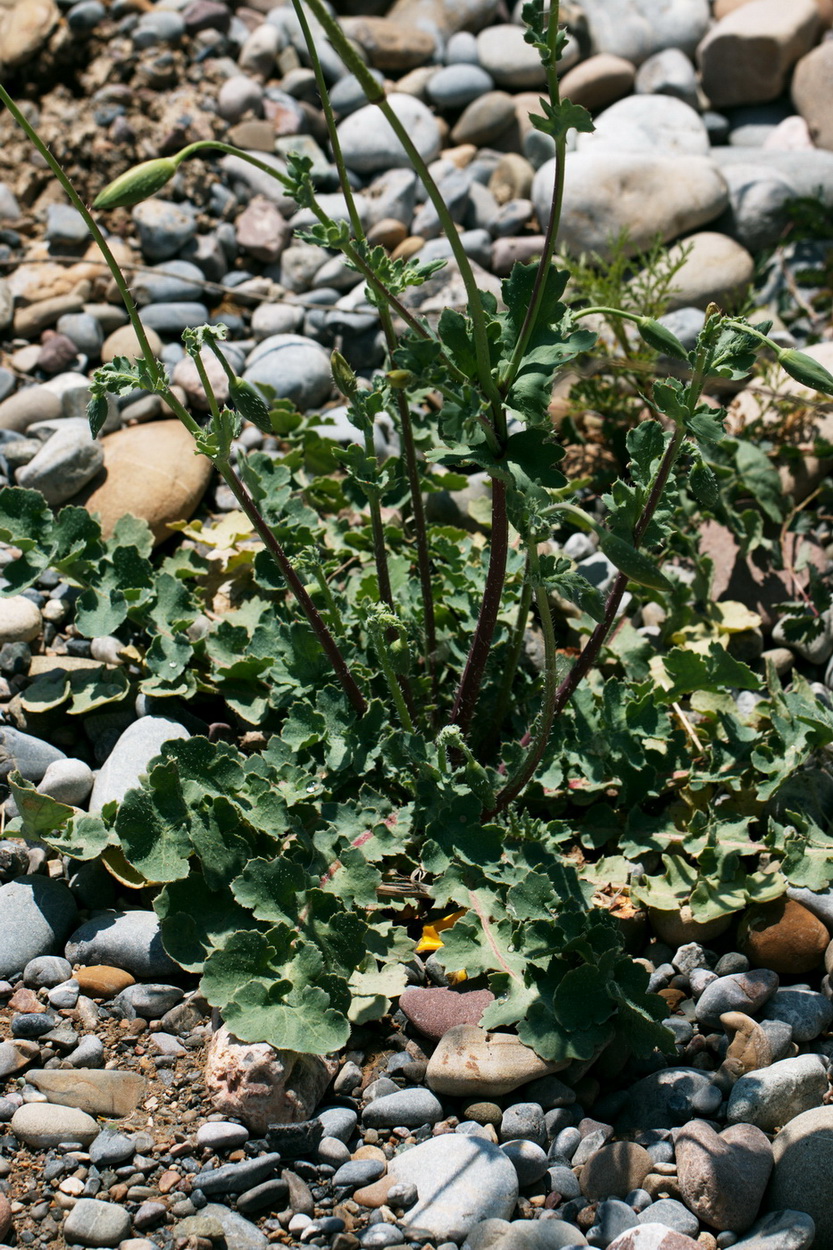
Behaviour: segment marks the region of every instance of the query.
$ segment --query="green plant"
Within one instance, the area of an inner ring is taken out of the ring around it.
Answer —
[[[166,744],[142,785],[95,816],[76,812],[12,778],[22,830],[79,859],[102,858],[123,881],[152,888],[166,946],[239,1035],[302,1051],[325,1052],[344,1044],[352,1024],[378,1017],[401,990],[414,939],[407,926],[435,909],[466,909],[438,952],[446,967],[487,979],[497,996],[482,1023],[511,1026],[545,1058],[588,1060],[615,1037],[636,1053],[671,1045],[662,1001],[646,993],[647,975],[625,954],[615,915],[591,904],[594,893],[633,882],[652,901],[704,889],[711,907],[762,896],[751,836],[726,843],[725,829],[754,818],[730,801],[751,775],[764,802],[790,784],[778,747],[803,762],[833,739],[832,719],[772,686],[772,734],[762,744],[732,704],[727,688],[758,689],[759,677],[725,648],[719,626],[699,649],[685,634],[708,594],[708,576],[699,565],[691,588],[680,563],[659,567],[681,540],[679,517],[719,507],[723,412],[702,401],[706,378],[746,378],[770,327],[726,318],[714,307],[691,354],[648,311],[627,307],[602,311],[679,361],[683,378],[657,379],[641,400],[652,415],[625,432],[627,470],[593,510],[562,473],[548,409],[554,377],[596,343],[581,323],[596,307],[569,309],[563,298],[570,272],[553,264],[569,128],[591,129],[586,111],[559,99],[556,66],[563,44],[557,5],[527,4],[527,33],[546,69],[549,94],[533,124],[554,138],[556,153],[551,215],[540,263],[516,266],[502,285],[502,303],[479,289],[441,195],[385,96],[319,0],[308,8],[401,140],[444,224],[468,294],[466,312],[445,309],[435,332],[400,299],[430,268],[396,261],[367,243],[353,201],[313,40],[307,37],[351,222],[332,222],[318,205],[307,160],[291,156],[286,176],[247,153],[235,153],[275,177],[319,219],[307,238],[341,253],[366,281],[390,350],[387,369],[367,380],[334,354],[333,375],[363,440],[340,451],[300,416],[235,376],[221,352],[222,328],[207,326],[184,337],[211,405],[204,428],[179,402],[150,350],[127,286],[98,228],[43,144],[2,88],[0,95],[85,217],[115,277],[143,350],[136,364],[122,358],[96,372],[89,411],[94,434],[104,422],[107,395],[141,387],[162,395],[235,495],[241,509],[214,525],[184,527],[203,548],[183,547],[154,565],[147,528],[128,517],[107,541],[85,509],[65,507],[56,517],[37,493],[13,488],[0,493],[0,536],[21,553],[4,570],[13,592],[32,584],[47,566],[81,587],[74,626],[87,636],[115,632],[125,643],[126,668],[31,682],[23,706],[46,717],[59,707],[78,717],[141,692],[155,700],[187,700],[191,714],[235,721],[240,747],[199,736]],[[423,494],[462,486],[473,468],[491,479],[486,535],[426,522]],[[183,160],[219,143],[201,143],[122,175],[97,200],[101,207],[130,204],[163,187]],[[555,526],[591,531],[616,572],[603,596],[551,542]],[[683,640],[659,657],[622,617],[626,591],[642,602],[658,599]],[[281,436],[282,454],[231,457],[243,419]],[[403,456],[380,463],[373,450],[374,419],[383,410],[396,416]],[[788,860],[803,836],[809,855],[820,834],[774,823],[769,854]],[[785,368],[833,394],[833,379],[799,354],[780,354]],[[200,354],[213,351],[229,375],[229,405],[216,400]],[[532,619],[541,630],[541,675],[524,666],[524,642]],[[212,612],[220,574],[224,612]]]

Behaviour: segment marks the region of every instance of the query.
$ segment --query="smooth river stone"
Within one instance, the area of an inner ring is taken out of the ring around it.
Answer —
[[[207,457],[195,454],[193,437],[178,420],[164,420],[123,429],[103,438],[104,468],[88,488],[70,501],[100,515],[103,535],[108,538],[122,515],[131,514],[147,521],[157,544],[171,535],[170,522],[189,519],[197,507],[210,479],[212,467]]]
[[[676,1139],[676,1157],[679,1187],[684,1202],[697,1217],[714,1229],[741,1232],[750,1227],[756,1218],[773,1165],[772,1147],[764,1132],[750,1124],[736,1124],[719,1133],[703,1121],[695,1120],[682,1127]]]
[[[568,1066],[569,1061],[549,1062],[542,1059],[514,1034],[487,1031],[473,1024],[460,1024],[447,1031],[430,1058],[427,1070],[427,1083],[435,1093],[472,1098],[501,1096],[532,1080],[561,1070]]]
[[[704,156],[656,156],[652,154],[587,150],[568,154],[564,203],[558,241],[574,254],[592,251],[609,258],[612,239],[624,229],[629,231],[629,251],[643,251],[659,233],[665,242],[704,225],[718,216],[728,205],[728,190],[725,179],[712,161]],[[538,170],[533,183],[532,198],[542,229],[546,224],[550,212],[553,164],[550,160]]]
[[[32,1070],[27,1073],[27,1080],[43,1093],[50,1103],[76,1108],[96,1116],[120,1118],[132,1114],[146,1090],[146,1079],[138,1074],[125,1071],[97,1069],[56,1069],[52,1070]]]

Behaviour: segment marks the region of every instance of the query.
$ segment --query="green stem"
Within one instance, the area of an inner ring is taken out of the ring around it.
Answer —
[[[478,378],[481,389],[490,402],[494,426],[501,440],[505,439],[505,418],[500,394],[492,374],[486,317],[470,261],[463,247],[451,214],[421,154],[414,144],[408,131],[390,105],[384,92],[350,44],[337,22],[327,11],[321,0],[307,0],[308,5],[322,26],[336,51],[350,71],[355,74],[368,100],[378,107],[396,135],[421,181],[437,213],[460,271],[466,290],[476,353]]]
[[[521,793],[533,776],[544,754],[550,735],[556,711],[558,690],[557,665],[557,646],[551,611],[546,590],[540,583],[540,568],[536,540],[530,540],[528,547],[528,560],[531,581],[535,584],[535,598],[544,638],[545,661],[544,666],[544,696],[537,727],[530,748],[524,761],[497,796],[494,810],[487,815],[489,819]]]
[[[224,370],[227,378],[230,383],[235,382],[236,376],[229,362],[221,351],[217,342],[213,337],[209,337],[207,341],[212,351]]]
[[[341,615],[322,567],[318,566],[314,572],[315,577],[323,596],[330,614],[333,627],[340,635],[344,629]]]
[[[47,163],[74,207],[81,213],[86,225],[103,256],[119,291],[143,356],[152,375],[157,382],[163,379],[164,375],[150,347],[146,332],[124,276],[102,232],[57,160],[2,85],[0,85],[0,99],[29,140]],[[192,432],[199,431],[198,424],[188,415],[188,424]]]
[[[362,717],[367,710],[367,705],[338,646],[301,580],[282,547],[268,525],[248,491],[228,461],[215,461],[216,468],[232,492],[277,564],[280,572],[305,614],[355,711]]]
[[[201,352],[199,351],[189,353],[195,365],[199,377],[207,398],[212,416],[215,420],[219,421],[220,415],[219,406],[212,386],[210,382],[204,362],[201,357]]]
[[[434,657],[436,650],[436,629],[427,528],[423,503],[418,462],[409,407],[405,393],[397,389],[396,398],[403,452],[410,494],[423,610],[423,623],[425,642],[425,669],[434,691],[435,683]],[[387,308],[380,308],[380,316],[389,356],[394,352],[397,342],[391,315]]]
[[[535,326],[546,289],[546,283],[552,261],[562,211],[566,164],[566,134],[556,141],[554,172],[550,211],[543,251],[540,258],[530,301],[509,366],[500,381],[500,389],[503,394],[507,393],[518,372]],[[548,93],[552,104],[557,106],[560,96],[559,82],[557,77],[556,46],[560,5],[559,0],[551,0],[548,17],[547,38],[549,58],[546,68]]]
[[[383,674],[387,683],[401,722],[406,732],[412,733],[415,728],[401,687],[397,676],[390,661],[387,640],[383,625],[375,621],[369,621],[369,627]]]
[[[527,561],[527,568],[519,602],[516,620],[509,646],[502,679],[497,698],[489,734],[489,741],[496,741],[501,726],[509,710],[513,686],[523,648],[532,596],[532,585],[530,579],[529,561]]]
[[[495,478],[492,482],[492,519],[489,564],[479,616],[462,676],[456,693],[450,721],[466,732],[474,713],[491,647],[504,587],[508,552],[508,520],[505,483]]]

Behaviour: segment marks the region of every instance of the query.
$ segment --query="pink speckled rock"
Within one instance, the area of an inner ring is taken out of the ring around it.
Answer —
[[[458,992],[449,988],[410,988],[400,995],[399,1005],[403,1013],[423,1035],[433,1040],[438,1040],[451,1028],[460,1024],[478,1024],[483,1012],[494,999],[494,995],[488,990],[479,990]]]
[[[298,1123],[311,1117],[338,1067],[337,1060],[285,1050],[278,1050],[265,1043],[248,1043],[240,1041],[224,1025],[214,1035],[208,1047],[205,1075],[206,1088],[215,1110],[240,1119],[256,1137],[264,1134],[270,1124]]]

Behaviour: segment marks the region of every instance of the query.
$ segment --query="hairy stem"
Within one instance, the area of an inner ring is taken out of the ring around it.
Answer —
[[[407,398],[404,392],[396,391],[396,398],[403,452],[410,494],[423,610],[423,625],[425,641],[425,667],[434,688],[434,656],[436,649],[436,634],[433,590],[431,578],[430,556],[416,449]],[[392,320],[388,308],[380,308],[380,316],[389,356],[395,349],[397,342]]]
[[[546,231],[543,251],[540,258],[530,301],[510,363],[500,382],[500,388],[503,394],[507,393],[518,372],[537,320],[546,287],[546,282],[552,261],[562,210],[566,163],[566,135],[556,140],[555,161],[549,220]],[[560,4],[558,0],[551,0],[548,15],[547,40],[550,56],[546,69],[548,94],[552,103],[557,105],[560,95],[555,56]]]
[[[216,461],[216,467],[272,556],[281,574],[301,607],[329,660],[352,706],[361,717],[367,711],[367,705],[337,644],[292,564],[262,515],[253,499],[231,465],[228,461]]]
[[[487,741],[493,742],[497,739],[501,725],[507,714],[511,703],[512,689],[522,652],[532,598],[532,587],[530,579],[529,562],[528,562],[518,607],[515,623],[491,724],[489,730]]]
[[[129,317],[142,354],[153,377],[158,380],[164,379],[164,375],[150,347],[145,329],[124,276],[101,230],[59,163],[20,109],[0,83],[0,99],[24,133],[47,163],[73,205],[81,214],[112,275]],[[200,428],[187,413],[188,426],[193,432]]]
[[[494,809],[488,815],[489,819],[521,793],[534,774],[546,749],[556,712],[556,702],[558,686],[557,669],[557,646],[549,600],[546,590],[540,583],[539,559],[535,540],[531,540],[528,547],[529,572],[531,580],[535,583],[535,598],[544,638],[545,661],[544,666],[544,697],[536,729],[529,752],[521,765],[497,796]]]
[[[486,317],[470,261],[464,249],[451,214],[421,154],[414,144],[407,129],[390,105],[384,92],[350,44],[335,18],[330,15],[321,0],[306,0],[344,64],[356,76],[368,100],[379,108],[405,150],[436,211],[458,266],[466,290],[475,346],[479,385],[491,405],[493,424],[501,439],[505,437],[505,418],[498,389],[492,374]]]
[[[492,520],[489,564],[483,598],[477,623],[467,659],[455,697],[450,722],[457,725],[465,732],[470,724],[476,705],[491,646],[504,587],[508,552],[508,521],[505,484],[497,479],[492,479]]]

